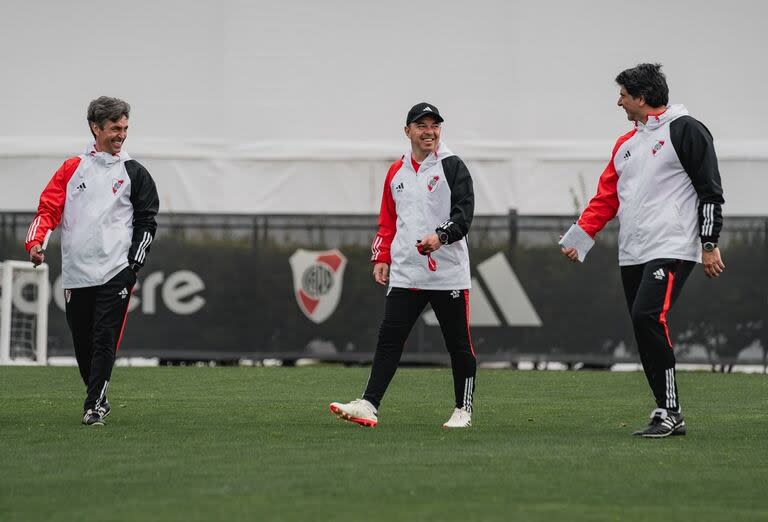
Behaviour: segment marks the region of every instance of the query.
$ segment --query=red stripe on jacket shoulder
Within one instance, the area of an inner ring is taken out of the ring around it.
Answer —
[[[615,169],[614,161],[616,153],[623,143],[632,137],[637,130],[634,129],[619,138],[614,146],[610,160],[599,179],[597,192],[590,201],[588,205],[582,213],[577,223],[587,234],[594,238],[604,227],[608,222],[616,216],[619,206],[619,200],[617,190],[618,175]]]

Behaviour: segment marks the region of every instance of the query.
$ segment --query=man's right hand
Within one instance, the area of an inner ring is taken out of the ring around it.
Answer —
[[[373,276],[375,280],[378,284],[385,285],[388,283],[389,265],[386,263],[375,263],[373,270]]]
[[[578,253],[576,249],[572,247],[568,248],[561,247],[561,253],[572,262],[574,262],[574,263],[578,261]]]
[[[45,258],[42,248],[39,244],[33,244],[29,251],[30,256],[30,260],[34,266],[37,266],[44,262]]]
[[[572,262],[578,262],[578,252],[576,248],[572,247],[566,248],[561,246],[561,253]],[[563,236],[561,234],[560,238],[561,240]]]

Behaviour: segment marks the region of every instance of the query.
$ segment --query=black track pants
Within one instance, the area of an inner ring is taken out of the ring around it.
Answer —
[[[99,286],[65,290],[66,312],[67,321],[72,335],[76,358],[82,379],[87,387],[87,394],[84,404],[84,410],[95,409],[105,399],[117,350],[127,316],[128,305],[132,289],[136,281],[136,274],[127,267],[104,284]]]
[[[695,265],[695,262],[670,259],[655,259],[644,264],[621,267],[621,274],[627,303],[630,313],[640,357],[647,379],[652,390],[658,407],[677,411],[679,407],[675,370],[676,361],[667,322],[667,314],[679,296],[685,282]]]
[[[386,298],[384,318],[380,327],[378,342],[370,375],[363,397],[378,408],[383,396],[397,369],[403,350],[404,344],[413,326],[428,303],[432,306],[440,325],[451,360],[455,394],[455,403],[457,408],[465,407],[471,413],[476,371],[476,360],[471,340],[469,326],[469,290],[412,290],[400,288],[392,288]]]

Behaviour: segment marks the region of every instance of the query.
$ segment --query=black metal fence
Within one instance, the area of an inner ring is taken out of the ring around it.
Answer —
[[[299,245],[369,245],[376,229],[377,215],[326,214],[318,215],[292,214],[271,215],[255,214],[225,214],[167,213],[158,215],[159,228],[157,238],[169,237],[192,241],[221,241],[249,245],[255,250],[268,242],[287,243]],[[484,246],[513,248],[517,245],[530,246],[552,245],[551,240],[555,239],[573,223],[574,216],[519,215],[513,210],[505,215],[475,216],[469,241],[472,247]],[[768,216],[727,216],[724,231],[720,241],[721,246],[726,247],[732,243],[768,248]],[[0,211],[0,246],[6,251],[17,250],[19,255],[24,254],[21,241],[34,214],[30,213]],[[615,241],[618,228],[614,220],[600,233],[599,240],[605,243]]]
[[[313,357],[331,360],[365,361],[372,357],[383,308],[383,290],[370,279],[369,246],[376,229],[376,215],[241,215],[161,214],[158,234],[132,303],[133,309],[120,354],[186,359],[290,358]],[[508,215],[476,216],[469,239],[473,278],[473,337],[480,360],[582,362],[595,365],[637,360],[617,267],[616,226],[612,222],[601,234],[586,263],[572,266],[559,255],[556,241],[572,222],[573,216],[521,216],[512,211]],[[727,269],[721,279],[707,280],[697,268],[669,318],[680,362],[766,364],[768,305],[768,217],[727,217],[720,243]],[[440,330],[427,314],[417,324],[405,351],[411,361],[446,361]],[[23,241],[32,213],[0,213],[0,259],[24,259]],[[63,316],[60,292],[55,288],[49,318],[49,352],[53,355],[71,353],[71,343]],[[306,274],[293,274],[290,259],[310,259],[310,265],[296,268],[314,277],[322,275],[326,284],[304,289],[315,293],[301,301],[300,292]],[[56,232],[47,251],[54,284],[61,270]],[[327,251],[338,251],[346,263],[312,262]],[[297,256],[299,249],[315,253]]]

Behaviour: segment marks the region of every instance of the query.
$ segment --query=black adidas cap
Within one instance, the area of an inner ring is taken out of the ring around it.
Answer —
[[[434,105],[426,102],[422,102],[415,105],[411,108],[407,115],[406,121],[406,125],[410,124],[422,117],[429,115],[435,118],[438,123],[445,121],[440,115],[438,108]]]

